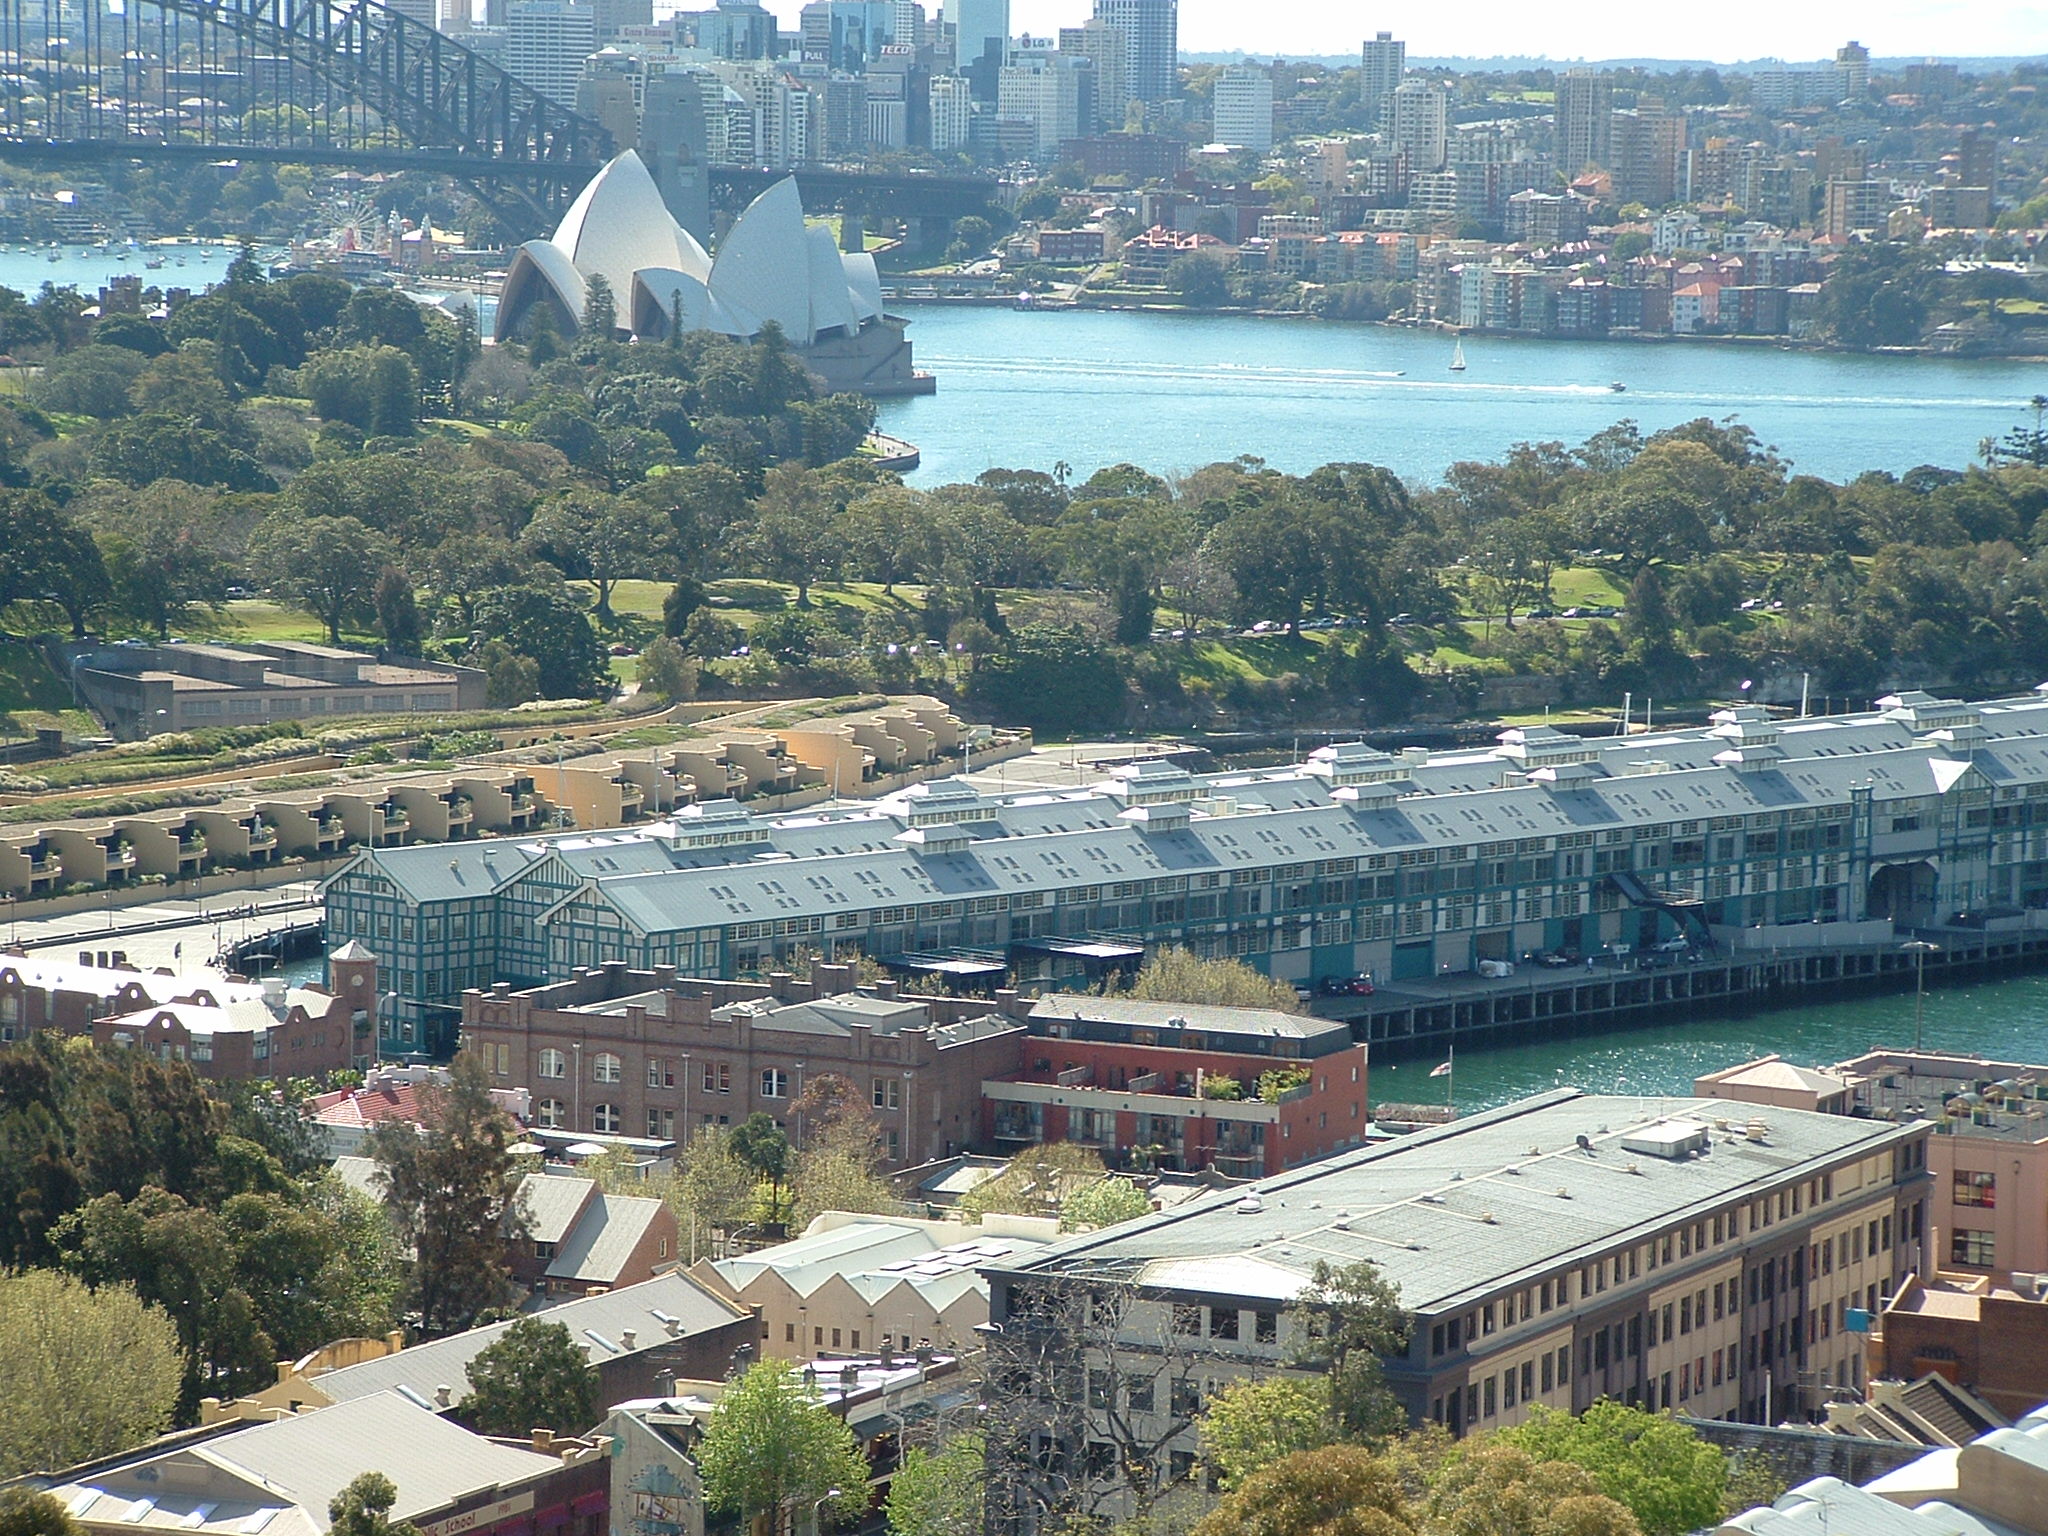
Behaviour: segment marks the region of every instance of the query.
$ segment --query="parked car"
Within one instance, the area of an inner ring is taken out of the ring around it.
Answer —
[[[1585,618],[1591,616],[1591,610],[1583,606],[1575,605],[1563,610],[1561,617],[1569,619]]]
[[[1529,619],[1552,619],[1557,616],[1554,610],[1548,607],[1537,607],[1529,610],[1524,616]]]
[[[1610,619],[1618,616],[1619,610],[1611,605],[1597,605],[1590,610],[1591,616],[1604,619]]]

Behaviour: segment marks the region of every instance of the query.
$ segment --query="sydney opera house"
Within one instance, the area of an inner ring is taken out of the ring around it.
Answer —
[[[544,307],[564,335],[582,328],[590,279],[602,276],[614,296],[618,325],[635,339],[659,342],[677,328],[749,339],[774,322],[830,392],[857,391],[877,396],[929,391],[930,377],[914,373],[904,322],[885,314],[877,268],[871,255],[840,252],[829,228],[806,225],[796,182],[785,178],[755,199],[719,242],[715,259],[672,215],[638,154],[629,150],[610,162],[581,192],[550,239],[525,242],[513,256],[499,296],[494,333],[499,341],[522,336]]]

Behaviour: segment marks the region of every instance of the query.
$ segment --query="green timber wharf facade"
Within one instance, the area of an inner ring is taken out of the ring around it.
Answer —
[[[359,941],[379,955],[392,991],[384,1049],[443,1056],[453,1050],[462,992],[501,981],[531,987],[610,961],[728,980],[861,952],[900,972],[933,974],[961,986],[1074,986],[1135,965],[1148,948],[1171,944],[1235,958],[1296,984],[1370,972],[1380,991],[1328,1005],[1375,1041],[1524,1026],[1896,971],[1901,938],[1938,928],[1961,937],[1936,963],[2030,957],[2047,947],[2048,692],[1972,704],[1903,692],[1860,714],[1778,721],[1757,705],[1720,710],[1708,727],[1596,739],[1535,726],[1504,731],[1493,749],[1386,752],[1355,743],[1322,748],[1297,767],[1199,775],[1159,761],[1131,765],[1095,787],[989,796],[956,779],[920,784],[883,801],[769,819],[714,801],[639,828],[365,850],[326,884],[329,942]],[[1533,954],[1572,955],[1569,970],[1523,965]]]

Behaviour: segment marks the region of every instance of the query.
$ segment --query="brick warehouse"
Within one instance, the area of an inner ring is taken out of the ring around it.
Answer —
[[[1200,1008],[1067,994],[1033,1001],[1003,990],[993,1000],[903,996],[887,981],[856,989],[852,967],[817,964],[807,980],[780,974],[764,984],[681,978],[665,967],[639,972],[615,962],[552,986],[517,992],[508,985],[464,994],[463,1041],[502,1086],[530,1088],[542,1127],[673,1139],[695,1126],[736,1124],[760,1110],[801,1133],[797,1103],[808,1081],[828,1071],[851,1081],[877,1122],[887,1160],[904,1166],[978,1146],[1009,1150],[1047,1140],[1071,1140],[1100,1148],[1112,1161],[1177,1168],[1217,1167],[1240,1176],[1277,1172],[1360,1142],[1367,1122],[1365,1053],[1341,1023],[1266,1010]]]

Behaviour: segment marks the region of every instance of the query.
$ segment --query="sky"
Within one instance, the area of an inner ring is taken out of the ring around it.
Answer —
[[[1353,53],[1366,35],[1388,29],[1417,57],[1529,55],[1556,58],[1707,58],[1722,62],[1770,57],[1802,62],[1831,56],[1840,43],[1857,38],[1876,56],[2004,56],[2048,53],[2048,7],[2037,0],[1810,0],[1793,7],[1776,0],[1725,0],[1712,7],[1663,4],[1537,5],[1525,0],[1470,0],[1403,13],[1353,0],[1180,0],[1181,48],[1197,52],[1249,51],[1263,57]],[[1090,0],[1012,0],[1012,34],[1049,35],[1091,13]],[[791,26],[804,0],[765,0]]]

